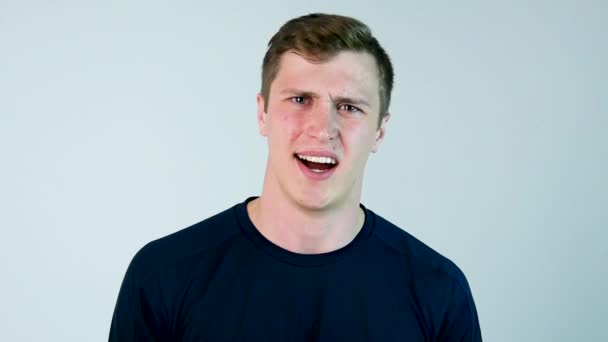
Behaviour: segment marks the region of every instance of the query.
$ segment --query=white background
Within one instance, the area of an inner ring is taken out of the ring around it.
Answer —
[[[316,11],[351,15],[367,23],[392,57],[397,73],[390,122],[382,150],[369,159],[362,202],[456,262],[467,275],[478,308],[484,341],[606,341],[608,312],[607,115],[607,6],[605,1],[426,1],[422,2],[336,1],[262,2],[146,1],[0,1],[0,341],[106,341],[116,297],[126,268],[135,252],[147,242],[184,228],[260,192],[266,157],[266,142],[257,132],[254,97],[260,86],[260,68],[267,41],[286,19]]]

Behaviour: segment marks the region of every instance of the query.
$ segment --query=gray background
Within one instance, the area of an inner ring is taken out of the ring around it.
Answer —
[[[419,2],[337,1],[266,2],[134,1],[0,1],[0,8],[0,268],[0,341],[105,341],[121,280],[132,256],[144,244],[199,221],[260,192],[266,157],[266,142],[256,131],[255,96],[260,84],[260,66],[267,40],[288,18],[320,10],[354,16],[369,24],[394,61],[397,77],[386,140],[379,153],[370,157],[362,202],[456,262],[468,277],[477,305],[484,338],[488,341],[607,341],[608,300],[607,165],[607,5],[602,1]]]

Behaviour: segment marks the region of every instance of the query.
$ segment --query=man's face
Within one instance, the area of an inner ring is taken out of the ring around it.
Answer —
[[[376,152],[383,137],[389,115],[382,120],[381,127],[377,127],[380,107],[378,73],[374,58],[366,53],[343,51],[327,61],[313,63],[293,52],[286,52],[281,58],[279,70],[270,87],[267,110],[262,95],[258,95],[258,121],[260,133],[268,139],[269,152],[266,182],[271,182],[287,199],[300,206],[312,210],[330,210],[348,201],[359,201],[364,170],[370,152]]]

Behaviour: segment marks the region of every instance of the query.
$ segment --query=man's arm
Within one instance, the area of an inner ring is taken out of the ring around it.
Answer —
[[[482,340],[478,316],[475,304],[467,281],[463,273],[461,276],[454,280],[451,287],[448,307],[443,318],[436,340],[441,341],[476,342],[481,342]]]
[[[122,283],[113,315],[109,336],[109,341],[158,341],[169,340],[168,326],[160,295],[160,287],[157,279],[147,270],[146,259],[146,246],[135,255],[128,268]]]

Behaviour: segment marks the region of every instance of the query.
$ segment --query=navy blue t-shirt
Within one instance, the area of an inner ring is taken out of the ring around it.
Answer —
[[[246,206],[253,196],[229,209],[192,226],[147,244],[133,257],[121,286],[111,325],[109,341],[466,341],[482,341],[475,305],[465,276],[456,265],[412,236],[361,205],[365,213],[364,225],[352,242],[342,248],[328,253],[309,255],[293,253],[272,243],[257,230],[249,218]]]

